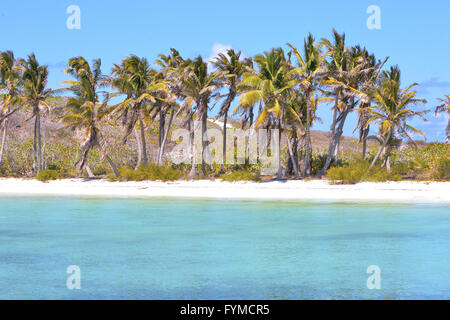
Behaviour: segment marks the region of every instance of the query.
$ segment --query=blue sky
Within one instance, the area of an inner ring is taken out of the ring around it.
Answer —
[[[0,6],[0,50],[12,49],[19,58],[34,52],[41,63],[50,65],[50,87],[61,87],[60,82],[68,78],[61,72],[68,58],[81,55],[89,59],[101,57],[104,72],[110,72],[111,64],[132,53],[146,57],[153,62],[159,53],[168,53],[169,48],[174,47],[185,57],[201,55],[208,59],[219,49],[229,46],[242,51],[248,57],[274,47],[284,46],[288,41],[300,47],[307,32],[312,32],[316,38],[330,37],[332,28],[346,33],[348,45],[360,44],[381,59],[389,55],[389,64],[398,64],[402,71],[403,86],[416,82],[420,83],[419,96],[428,100],[426,108],[433,109],[438,103],[436,98],[450,93],[450,58],[450,29],[448,25],[448,14],[450,10],[450,0],[415,1],[349,0],[344,1],[328,0],[313,1],[293,0],[268,1],[264,0],[237,0],[220,1],[204,0],[140,1],[132,0],[124,1],[46,0],[36,1],[4,0]],[[431,111],[428,116],[430,122],[414,121],[415,125],[426,132],[429,141],[443,141],[447,119],[444,114],[436,118]],[[67,15],[66,10],[69,5],[78,5],[81,10],[81,29],[69,30],[66,26]],[[369,30],[365,24],[369,15],[365,11],[372,4],[381,8],[381,30]],[[316,124],[315,129],[328,130],[330,115],[329,107],[323,106],[319,113],[324,122]],[[355,125],[355,116],[351,116],[345,128],[345,135],[351,135]]]

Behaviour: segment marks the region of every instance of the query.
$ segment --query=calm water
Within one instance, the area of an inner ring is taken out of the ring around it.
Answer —
[[[275,202],[196,200],[134,200],[90,198],[0,197],[0,299],[293,299],[355,299],[359,298],[380,299],[450,299],[450,208],[444,204],[404,204],[313,202]],[[68,265],[78,265],[81,269],[81,290],[66,289],[67,269]],[[366,285],[368,265],[378,265],[381,269],[381,290],[369,290]]]

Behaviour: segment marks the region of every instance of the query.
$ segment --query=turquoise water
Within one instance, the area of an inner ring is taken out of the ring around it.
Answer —
[[[216,200],[122,199],[46,197],[2,197],[0,201],[0,299],[360,299],[450,299],[450,210],[447,204],[354,203],[318,202],[277,202]],[[81,290],[66,289],[67,268],[71,264],[81,268]],[[365,284],[369,275],[365,271],[372,264],[381,268],[381,290],[369,290]]]

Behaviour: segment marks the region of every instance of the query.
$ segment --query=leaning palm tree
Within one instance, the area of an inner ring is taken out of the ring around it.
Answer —
[[[183,59],[179,52],[176,49],[172,48],[170,49],[171,53],[169,55],[159,54],[155,64],[156,65],[161,68],[161,73],[164,73],[164,78],[168,83],[169,90],[179,98],[177,99],[184,100],[185,97],[182,92],[182,86],[181,73],[184,67],[191,62]]]
[[[305,140],[306,131],[305,129],[308,120],[311,126],[318,121],[322,122],[322,120],[317,113],[318,107],[324,104],[329,103],[330,97],[318,96],[311,95],[310,101],[307,101],[303,91],[297,89],[293,91],[291,98],[288,101],[289,106],[294,110],[289,114],[295,114],[299,116],[295,117],[290,116],[290,118],[286,122],[291,124],[292,128],[292,134],[293,138],[292,144],[292,151],[290,155],[292,164],[291,164],[296,178],[298,176],[298,172],[296,172],[296,167],[299,168],[298,157],[298,137],[297,132],[300,132],[300,137]],[[307,120],[307,113],[310,112],[311,118]],[[286,138],[288,143],[288,148],[291,148],[289,144],[289,139],[286,134]],[[304,153],[304,150],[300,151]]]
[[[121,65],[115,64],[112,71],[113,76],[104,81],[119,91],[112,95],[122,94],[126,96],[125,100],[110,109],[111,114],[119,113],[126,130],[123,139],[124,144],[135,127],[139,122],[140,134],[140,140],[137,145],[141,147],[138,151],[139,157],[145,165],[148,163],[147,148],[145,133],[145,120],[152,105],[158,100],[161,93],[166,92],[166,84],[158,80],[156,71],[151,68],[146,58],[140,58],[135,55],[131,55],[123,59]]]
[[[24,106],[30,107],[32,111],[32,116],[35,120],[34,127],[34,140],[33,144],[34,156],[33,170],[34,174],[38,174],[42,168],[41,130],[41,113],[43,108],[50,109],[49,105],[46,103],[46,99],[52,96],[57,91],[47,88],[48,74],[48,66],[40,66],[34,54],[28,56],[27,60],[21,59],[19,63],[22,75],[23,87],[21,94]]]
[[[332,107],[333,117],[330,129],[330,134],[328,152],[324,167],[322,169],[319,173],[319,176],[324,174],[331,163],[333,156],[337,162],[337,156],[339,148],[340,134],[339,126],[342,131],[345,120],[350,108],[348,107],[350,95],[349,96],[350,91],[347,88],[349,71],[352,71],[349,65],[350,59],[350,55],[345,43],[345,34],[340,34],[333,28],[333,43],[326,38],[322,39],[322,43],[325,47],[330,57],[329,61],[325,60],[327,76],[331,78],[333,82],[333,86],[331,88],[331,92],[327,95],[334,97],[334,104]]]
[[[439,101],[443,103],[443,104],[436,107],[435,111],[435,115],[436,115],[441,112],[445,112],[447,115],[450,114],[450,95],[445,95],[445,99],[438,98]],[[450,140],[450,118],[449,120],[446,129],[446,142],[447,144]]]
[[[0,128],[3,128],[0,153],[0,167],[2,163],[4,152],[6,149],[6,139],[8,127],[8,118],[20,108],[20,100],[21,79],[17,64],[18,62],[14,57],[13,51],[6,51],[4,52],[0,52],[0,93],[3,93],[0,97]]]
[[[202,145],[202,163],[201,168],[203,174],[206,174],[205,159],[208,143],[205,139],[205,135],[207,128],[207,120],[210,100],[218,95],[217,91],[221,85],[219,80],[223,73],[208,72],[207,67],[207,63],[203,61],[202,57],[198,56],[195,60],[190,63],[184,68],[181,81],[182,81],[182,89],[183,95],[187,97],[188,105],[194,103],[195,105],[194,110],[196,110],[201,121]],[[195,150],[194,150],[192,155],[193,157],[193,163],[190,175],[191,177],[195,175]],[[195,148],[195,142],[192,142],[194,147]]]
[[[159,149],[157,161],[158,165],[162,164],[166,143],[173,121],[183,109],[178,103],[178,101],[183,101],[185,97],[182,92],[182,81],[180,80],[183,69],[186,63],[177,50],[170,48],[171,53],[168,55],[159,54],[155,64],[161,68],[160,73],[160,78],[167,86],[166,98],[167,102],[160,101],[159,108],[158,107],[160,124],[159,137]],[[168,112],[170,113],[169,120],[166,127],[165,124],[165,118]]]
[[[287,62],[282,49],[273,49],[269,52],[266,52],[262,55],[255,56],[254,60],[259,69],[244,73],[242,80],[238,85],[238,89],[241,93],[240,99],[240,103],[233,113],[240,109],[253,109],[254,105],[260,104],[261,109],[255,123],[255,128],[262,126],[268,128],[273,124],[278,126],[279,133],[278,140],[278,145],[281,146],[281,133],[284,126],[283,120],[289,114],[299,119],[298,115],[292,107],[287,102],[288,98],[295,83],[290,77]],[[278,152],[278,168],[277,179],[281,179],[282,175],[281,159],[280,152]]]
[[[381,70],[382,63],[372,65],[367,59],[372,58],[367,55],[366,50],[358,46],[347,48],[345,44],[345,34],[340,35],[333,28],[334,40],[334,44],[326,39],[322,40],[330,56],[330,61],[326,61],[328,75],[328,79],[324,83],[331,89],[330,96],[334,97],[335,102],[332,107],[333,113],[333,118],[330,130],[330,135],[329,146],[326,160],[324,165],[318,175],[323,175],[330,165],[333,158],[337,161],[338,155],[339,145],[343,132],[344,125],[348,115],[353,112],[359,103],[367,105],[369,101],[369,96],[362,90],[368,86],[368,74],[375,72],[377,66]],[[368,114],[362,109],[360,109],[363,117]],[[367,130],[363,130],[362,135],[367,134]]]
[[[416,82],[405,89],[400,89],[400,71],[398,67],[394,66],[388,71],[383,71],[382,77],[379,85],[375,90],[373,94],[373,100],[377,106],[367,108],[372,116],[366,121],[366,126],[375,121],[379,124],[379,138],[381,145],[371,164],[372,168],[377,162],[383,153],[384,157],[382,166],[388,165],[391,149],[388,144],[395,142],[399,137],[405,137],[414,143],[410,133],[417,133],[421,135],[426,139],[425,133],[407,123],[410,118],[417,116],[425,120],[424,114],[429,110],[415,111],[409,108],[419,103],[426,103],[427,100],[416,98],[416,92],[410,89],[417,85]]]
[[[72,92],[74,96],[69,98],[65,106],[66,113],[62,120],[69,128],[85,130],[86,136],[82,146],[82,153],[80,159],[77,164],[80,174],[87,168],[89,154],[92,149],[97,147],[101,152],[102,156],[106,158],[113,170],[116,176],[119,177],[119,173],[115,165],[106,152],[106,148],[99,128],[99,123],[107,114],[106,110],[109,98],[108,95],[99,107],[99,90],[102,85],[103,77],[101,71],[101,59],[93,60],[92,66],[82,57],[73,57],[68,62],[68,68],[63,71],[68,74],[74,77],[76,80],[62,82],[71,85],[68,89]],[[87,171],[91,175],[90,170]]]
[[[299,138],[303,135],[306,122],[307,103],[306,102],[305,97],[301,91],[293,90],[291,95],[288,98],[286,102],[288,108],[292,108],[292,112],[285,115],[284,120],[285,125],[284,130],[285,135],[288,146],[289,156],[289,161],[287,165],[287,174],[291,174],[293,172],[296,179],[299,175],[299,149],[298,151]]]
[[[237,86],[243,75],[246,70],[246,66],[250,66],[250,61],[247,59],[243,61],[240,58],[242,52],[236,52],[232,49],[228,49],[226,54],[220,53],[213,59],[213,63],[217,70],[224,73],[222,80],[223,85],[228,88],[228,92],[219,112],[218,117],[224,117],[223,126],[223,148],[222,157],[221,172],[224,172],[224,165],[226,161],[226,147],[227,127],[228,113],[232,103],[236,97],[237,93]]]
[[[297,67],[290,72],[296,81],[298,88],[304,92],[306,103],[305,139],[304,165],[302,174],[304,177],[311,175],[311,165],[312,149],[310,132],[312,124],[312,119],[316,116],[314,115],[315,109],[313,102],[317,100],[315,97],[320,85],[325,78],[324,60],[329,53],[322,54],[321,49],[322,43],[317,44],[311,33],[304,41],[303,57],[297,48],[290,44],[287,45],[291,48],[291,53],[293,53],[297,60]]]
[[[368,53],[365,47],[362,51],[361,56],[364,60],[366,64],[365,70],[369,71],[362,73],[362,86],[361,91],[367,93],[367,99],[360,102],[358,113],[358,120],[357,125],[354,131],[359,130],[359,142],[362,143],[362,160],[364,160],[366,156],[368,135],[370,131],[370,126],[365,125],[371,114],[365,109],[371,105],[370,99],[371,95],[370,93],[373,91],[378,80],[383,66],[387,62],[388,58],[387,58],[382,62],[379,60],[377,61],[374,55]]]

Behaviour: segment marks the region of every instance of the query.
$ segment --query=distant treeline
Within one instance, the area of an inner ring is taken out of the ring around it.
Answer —
[[[176,49],[170,49],[169,55],[159,54],[154,69],[145,57],[131,55],[114,64],[110,74],[102,74],[100,58],[90,63],[82,57],[69,58],[65,72],[72,79],[63,82],[66,88],[53,90],[47,87],[48,67],[39,64],[33,53],[25,59],[17,59],[11,51],[0,52],[0,87],[1,99],[0,120],[2,143],[0,154],[0,169],[7,144],[8,119],[21,108],[34,121],[33,142],[33,172],[36,176],[43,169],[41,133],[41,118],[44,111],[52,107],[48,99],[64,92],[72,93],[65,103],[60,121],[68,127],[84,131],[85,137],[81,144],[81,154],[75,163],[80,175],[87,171],[92,176],[88,161],[91,151],[96,148],[102,159],[106,159],[117,178],[122,174],[108,154],[102,135],[103,120],[113,117],[119,120],[124,129],[123,144],[133,134],[136,140],[138,158],[136,166],[163,165],[167,142],[175,119],[181,121],[190,132],[191,153],[195,153],[194,121],[200,121],[202,137],[207,130],[208,112],[217,103],[220,107],[218,115],[223,121],[223,141],[226,146],[228,116],[233,113],[239,116],[244,127],[279,129],[278,140],[285,138],[287,159],[279,168],[277,177],[288,176],[297,177],[323,176],[331,165],[339,164],[337,156],[345,122],[351,111],[358,114],[357,130],[362,148],[360,159],[368,163],[366,170],[383,169],[390,171],[393,153],[405,139],[414,143],[413,134],[426,135],[410,124],[413,117],[423,118],[428,110],[416,110],[414,106],[427,102],[418,97],[413,84],[402,86],[399,66],[384,68],[388,58],[379,59],[359,45],[347,47],[344,35],[333,30],[332,38],[317,40],[309,33],[300,49],[288,43],[286,48],[274,48],[250,58],[243,58],[240,52],[230,49],[217,55],[212,61],[213,68],[200,56],[193,59],[185,58]],[[331,117],[328,151],[323,156],[320,169],[313,172],[311,128],[318,119],[317,110],[321,104],[329,104]],[[155,118],[159,121],[158,140],[158,154],[153,160],[148,157],[146,132]],[[188,177],[211,174],[203,158],[198,165],[192,155]],[[366,145],[369,137],[377,140],[380,146],[374,154],[368,154]],[[446,96],[435,112],[450,112],[450,96]],[[377,126],[377,136],[369,136],[370,126]],[[201,143],[202,155],[206,152],[209,144],[205,141]],[[224,173],[227,168],[221,163],[219,173]],[[235,109],[230,108],[236,99],[239,103]],[[226,157],[224,147],[222,159]]]

